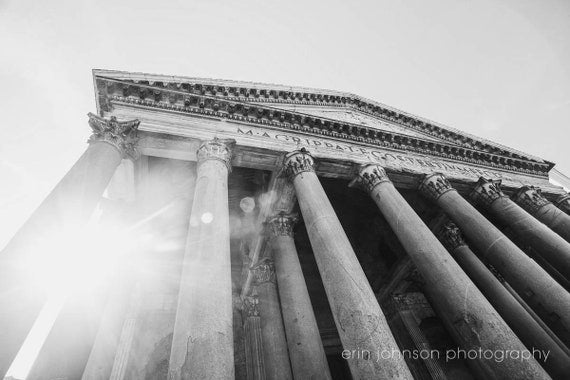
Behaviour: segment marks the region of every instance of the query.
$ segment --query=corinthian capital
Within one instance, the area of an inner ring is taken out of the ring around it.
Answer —
[[[447,219],[438,229],[435,234],[440,241],[449,252],[453,252],[457,248],[464,245],[465,247],[466,243],[459,228],[451,220]]]
[[[360,187],[369,193],[371,193],[375,186],[383,182],[391,182],[385,171],[381,166],[374,164],[367,164],[369,165],[362,166],[358,172],[357,176],[353,179],[349,185],[352,187],[356,186]]]
[[[488,207],[496,200],[507,196],[502,192],[500,185],[501,185],[501,180],[490,180],[480,177],[470,196],[471,199],[476,203],[484,207]]]
[[[532,214],[536,212],[542,207],[546,205],[551,203],[542,194],[540,188],[532,186],[523,186],[513,195],[512,199],[520,206],[528,212]]]
[[[216,160],[220,161],[224,163],[228,169],[228,171],[231,171],[231,166],[232,150],[235,144],[235,139],[221,139],[215,138],[212,140],[204,141],[200,146],[197,151],[197,155],[198,165],[208,160]]]
[[[434,173],[425,176],[419,184],[418,189],[420,193],[429,199],[433,201],[437,201],[441,195],[449,191],[454,190],[450,183],[444,175],[440,173]]]
[[[273,260],[266,258],[260,261],[260,262],[250,269],[253,273],[256,285],[268,282],[275,283],[275,268]]]
[[[295,214],[288,214],[281,212],[267,221],[267,226],[270,231],[272,236],[293,236],[293,228],[298,220],[298,216]]]
[[[109,120],[91,113],[88,113],[89,121],[89,125],[92,129],[93,133],[88,140],[89,144],[97,142],[103,142],[112,145],[119,150],[122,157],[134,159],[138,158],[138,154],[134,146],[138,140],[137,135],[137,131],[140,121],[135,119],[130,121],[118,121],[116,117],[112,115]]]
[[[288,177],[292,180],[297,174],[304,172],[314,172],[314,160],[310,153],[304,148],[288,153],[285,157],[283,165],[283,171],[284,175]]]
[[[556,206],[565,212],[565,213],[570,214],[570,193],[568,193],[560,196],[556,199],[555,204]]]

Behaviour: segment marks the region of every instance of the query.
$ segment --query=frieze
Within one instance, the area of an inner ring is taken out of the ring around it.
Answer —
[[[431,157],[423,156],[420,157],[414,156],[409,153],[401,154],[396,152],[384,151],[361,146],[314,137],[306,137],[284,133],[279,133],[271,130],[252,128],[238,127],[234,130],[239,136],[264,139],[291,144],[300,147],[345,154],[364,158],[368,161],[373,161],[377,162],[384,167],[390,167],[395,166],[412,170],[431,171],[429,172],[442,171],[456,172],[468,177],[477,177],[484,176],[505,179],[510,179],[509,174],[464,165],[457,163],[435,160]]]
[[[524,209],[531,214],[534,214],[542,207],[551,203],[543,196],[540,188],[532,186],[523,186],[513,195],[512,199],[520,206]]]
[[[441,195],[449,191],[455,190],[451,185],[447,178],[443,174],[439,173],[435,173],[430,175],[426,175],[423,179],[419,184],[418,189],[420,193],[429,199],[433,201],[437,201]]]
[[[88,140],[88,143],[100,142],[104,142],[112,145],[120,151],[122,158],[138,159],[138,153],[135,147],[138,140],[137,132],[140,122],[139,120],[122,121],[118,121],[116,117],[112,115],[109,120],[88,112],[89,124],[92,129],[93,133]]]
[[[191,94],[171,88],[162,88],[148,87],[155,92],[164,92],[164,96],[140,96],[139,92],[124,89],[119,92],[112,85],[106,97],[109,111],[114,103],[128,104],[232,120],[275,127],[286,130],[288,129],[316,135],[320,135],[389,148],[402,151],[408,151],[512,171],[546,177],[553,164],[546,162],[540,162],[503,149],[479,142],[468,143],[469,138],[464,136],[458,137],[464,145],[460,146],[449,143],[432,141],[401,134],[379,130],[356,124],[303,114],[262,105],[228,100],[228,98]],[[439,137],[445,140],[456,133],[451,131],[443,131]],[[177,96],[171,97],[168,92],[174,92]],[[406,115],[409,120],[414,119]]]
[[[501,180],[492,180],[481,177],[478,181],[470,195],[470,199],[476,203],[486,208],[490,207],[492,203],[498,199],[507,197],[501,190]]]

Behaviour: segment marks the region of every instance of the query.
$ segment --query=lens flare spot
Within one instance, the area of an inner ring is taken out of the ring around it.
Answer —
[[[214,217],[212,213],[208,212],[205,212],[201,217],[201,221],[205,224],[209,224],[213,221]]]
[[[241,200],[239,205],[245,214],[246,213],[250,213],[254,210],[255,206],[255,200],[251,197],[246,197],[242,199]]]

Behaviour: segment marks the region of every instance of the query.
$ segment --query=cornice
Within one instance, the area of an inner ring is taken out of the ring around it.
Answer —
[[[113,104],[124,104],[204,116],[221,118],[282,129],[287,129],[309,134],[319,135],[402,151],[406,151],[542,177],[547,177],[552,164],[548,162],[534,160],[470,138],[397,112],[364,102],[354,98],[338,95],[292,92],[263,89],[250,93],[246,97],[241,88],[187,83],[174,83],[141,81],[137,83],[112,78],[96,77],[98,104],[101,111],[110,111]],[[297,104],[310,104],[353,108],[357,110],[401,125],[424,134],[442,139],[442,142],[432,141],[393,132],[384,131],[356,124],[280,109],[276,103],[274,108],[269,101],[273,95],[275,103],[293,102]],[[251,101],[262,97],[263,101]],[[236,94],[244,96],[232,96]]]

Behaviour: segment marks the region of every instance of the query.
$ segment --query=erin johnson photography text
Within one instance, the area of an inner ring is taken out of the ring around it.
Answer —
[[[436,360],[445,359],[446,362],[454,360],[472,360],[481,359],[492,360],[496,362],[502,362],[506,360],[517,360],[524,361],[533,358],[542,362],[546,362],[551,351],[537,349],[533,347],[531,350],[493,350],[480,348],[467,350],[459,348],[445,350],[423,349],[411,349],[398,350],[394,349],[376,350],[364,350],[360,349],[352,350],[343,350],[341,355],[344,360],[374,360],[378,361],[403,358],[416,360],[423,359],[423,360],[432,359]]]

